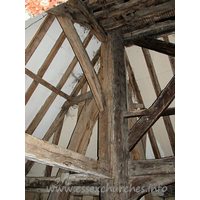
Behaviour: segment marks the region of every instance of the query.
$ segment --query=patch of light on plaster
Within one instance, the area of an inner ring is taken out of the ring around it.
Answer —
[[[31,18],[28,14],[29,13],[25,13],[25,21]]]
[[[161,155],[161,157],[165,157],[165,154],[161,147],[160,143],[157,141],[156,140],[158,147],[159,151]]]
[[[83,42],[84,38],[85,39],[89,32],[89,29],[80,25],[76,23],[75,22],[74,26],[82,42]]]
[[[154,159],[155,158],[153,152],[150,142],[148,135],[147,133],[146,142],[146,159]]]

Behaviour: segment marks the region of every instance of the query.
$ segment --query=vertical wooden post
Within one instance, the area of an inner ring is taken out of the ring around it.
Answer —
[[[101,185],[107,187],[107,183],[111,187],[119,190],[112,193],[110,190],[101,193],[101,199],[107,199],[105,200],[114,199],[128,199],[128,194],[119,188],[125,187],[128,183],[128,170],[127,165],[129,154],[127,148],[127,139],[128,123],[127,119],[123,118],[123,111],[127,111],[126,75],[125,56],[124,52],[123,37],[120,31],[113,31],[108,34],[108,42],[102,44],[102,51],[101,62],[103,73],[102,79],[100,80],[105,98],[105,110],[99,114],[99,160],[106,160],[110,165],[110,175],[113,179],[112,183],[105,182]]]

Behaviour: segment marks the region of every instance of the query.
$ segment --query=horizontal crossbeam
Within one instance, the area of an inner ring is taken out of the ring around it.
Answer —
[[[47,165],[54,166],[70,171],[92,175],[99,177],[105,178],[108,177],[108,165],[102,162],[101,163],[93,159],[87,157],[81,154],[75,152],[56,145],[55,145],[32,136],[28,134],[25,134],[25,155],[26,159],[34,161],[43,164]]]

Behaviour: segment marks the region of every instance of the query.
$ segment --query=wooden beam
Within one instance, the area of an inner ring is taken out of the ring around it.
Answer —
[[[125,46],[128,47],[133,45],[134,44],[138,46],[153,50],[158,52],[161,53],[171,56],[175,57],[175,44],[171,43],[170,43],[163,41],[148,37],[138,39],[129,41],[125,41]]]
[[[138,86],[132,69],[128,58],[127,53],[124,55],[126,55],[127,71],[128,71],[129,79],[131,85],[137,98],[138,103],[144,104],[140,91]],[[161,158],[161,156],[159,150],[154,133],[152,128],[151,127],[148,131],[148,134],[150,141],[154,154],[155,158],[158,159],[156,158]],[[144,152],[146,152],[146,138],[143,136],[142,140],[144,149]]]
[[[146,193],[153,191],[154,188],[158,188],[160,186],[164,186],[173,183],[175,180],[175,157],[168,157],[160,159],[140,160],[129,160],[129,183],[131,184],[130,188],[133,187],[135,188],[130,192],[130,199],[137,199],[142,196]],[[139,191],[133,191],[139,186]]]
[[[78,108],[77,119],[78,121],[81,112],[85,103],[86,102],[81,102],[78,104]],[[88,86],[87,81],[83,86],[81,90],[81,94],[85,94],[87,92]]]
[[[85,17],[88,21],[95,35],[99,40],[99,41],[104,42],[106,41],[107,37],[107,35],[105,31],[101,25],[99,24],[95,18],[94,14],[93,14],[92,10],[89,9],[83,1],[79,0],[69,0],[68,2],[69,4],[74,6],[75,8],[80,10],[81,12]]]
[[[75,172],[88,174],[104,178],[108,177],[108,171],[107,166],[104,162],[99,163],[99,162],[93,159],[86,157],[85,156],[65,148],[57,146],[32,136],[28,134],[25,134],[25,155],[26,159],[30,160],[35,161],[42,164],[54,166],[67,170]]]
[[[127,118],[133,117],[146,116],[150,115],[152,113],[151,110],[147,109],[143,109],[143,110],[127,111],[126,110],[123,114],[124,117]]]
[[[75,186],[86,186],[84,185],[91,186],[96,186],[100,185],[101,178],[89,175],[81,174],[74,174],[64,173],[59,177],[26,177],[25,180],[25,190],[29,192],[34,192],[45,193],[49,193],[49,188],[58,188],[64,186],[71,186],[71,188]],[[106,180],[108,179],[104,179],[102,180]]]
[[[40,77],[29,70],[30,69],[25,68],[25,74],[32,78],[33,79],[37,82],[41,84],[45,87],[52,91],[53,92],[59,95],[68,100],[71,100],[71,97],[65,93],[60,90],[59,90],[55,87]]]
[[[75,151],[79,153],[85,154],[92,134],[93,128],[97,120],[99,112],[98,108],[96,106],[94,99],[90,99],[92,100],[87,100],[84,106],[75,128],[71,139],[69,143],[68,149]]]
[[[162,91],[159,96],[149,109],[154,110],[154,112],[149,116],[144,116],[139,119],[132,128],[129,133],[128,139],[129,145],[129,151],[133,150],[132,149],[137,143],[140,139],[148,130],[158,119],[163,111],[167,108],[174,99],[175,95],[175,76],[174,76],[167,85]]]
[[[153,6],[155,6],[155,3],[154,1],[150,1],[146,0],[142,1],[135,0],[131,0],[131,1],[120,3],[113,6],[112,6],[106,10],[107,9],[103,9],[94,13],[95,17],[100,20],[105,19],[116,18],[120,16],[126,15],[130,13],[134,13],[140,9],[141,10],[148,7]],[[159,4],[169,1],[170,0],[160,0],[156,1],[156,3]]]
[[[37,73],[38,76],[42,78],[46,71],[50,65],[55,56],[63,43],[66,37],[64,33],[65,32],[62,32],[59,37],[55,44],[48,55],[40,68]],[[29,87],[25,94],[25,104],[27,104],[27,103],[35,90],[39,83],[35,81],[33,81],[31,85]]]
[[[118,17],[119,19],[117,20],[109,19],[101,21],[102,24],[106,31],[116,29],[122,28],[124,32],[126,32],[132,30],[136,30],[157,22],[161,21],[165,21],[171,18],[175,17],[175,2],[174,0],[170,0],[170,1],[160,4],[152,6],[142,9],[138,9],[134,12],[127,15],[125,14],[123,19],[119,18],[121,16],[120,13]]]
[[[172,108],[168,108],[164,111],[162,111],[164,112],[160,115],[163,116],[175,115],[175,107],[170,107]]]
[[[57,18],[67,37],[79,61],[83,71],[87,79],[87,80],[92,92],[98,108],[99,108],[100,111],[103,111],[103,98],[102,93],[101,86],[98,79],[93,67],[91,63],[88,55],[86,51],[83,47],[82,43],[79,36],[76,31],[71,20],[69,18],[61,16],[57,16]]]
[[[152,25],[146,26],[143,28],[138,29],[124,34],[124,41],[127,42],[132,40],[136,40],[136,39],[148,36],[158,36],[162,34],[173,32],[175,31],[175,20],[169,20],[162,22],[158,22]]]
[[[153,86],[157,97],[158,97],[161,92],[161,89],[158,78],[156,74],[155,68],[152,60],[151,57],[149,50],[142,48],[142,49],[144,56],[148,69]],[[172,125],[171,120],[169,116],[164,116],[166,117],[163,117],[164,122],[169,138],[172,149],[172,150],[175,156],[175,135],[174,130]]]
[[[175,174],[175,158],[173,155],[172,157],[168,157],[157,159],[139,160],[129,160],[129,178],[130,180],[135,178],[137,176],[153,175],[157,175],[162,174],[162,175],[167,174]]]
[[[108,163],[111,169],[111,177],[114,179],[110,186],[119,187],[125,187],[127,183],[128,179],[127,163],[129,156],[127,149],[127,141],[128,121],[123,119],[123,111],[127,110],[126,87],[126,72],[124,48],[122,35],[122,31],[113,31],[108,34],[108,42],[103,44],[102,49],[101,67],[103,68],[102,86],[105,96],[105,110],[99,116],[99,159],[101,162],[104,160]],[[123,193],[119,191],[114,192],[116,193],[109,192],[101,193],[101,199],[111,200],[112,199],[127,199],[127,193]],[[107,183],[103,183],[104,185]]]
[[[70,102],[69,100],[68,103],[66,103],[64,107],[61,108],[69,108],[67,107],[72,106],[80,103],[87,100],[87,99],[91,99],[93,96],[90,90],[89,92],[87,92],[85,93],[72,98]]]
[[[48,14],[42,23],[32,39],[29,44],[26,48],[25,53],[25,65],[26,65],[31,57],[35,51],[36,49],[39,45],[46,33],[53,22],[55,18],[55,16],[50,14]]]
[[[64,120],[63,121],[59,126],[55,133],[54,134],[52,142],[52,144],[58,145],[61,133]],[[45,176],[46,177],[50,177],[51,175],[52,170],[52,166],[47,165],[45,169],[44,177]]]
[[[128,111],[129,112],[125,111],[123,114],[123,115],[125,118],[136,117],[143,116],[147,116],[151,115],[154,111],[155,110],[148,109],[144,109],[142,110]],[[174,107],[172,108],[168,108],[162,112],[161,116],[165,116],[174,115],[175,113],[175,109]]]
[[[74,88],[73,93],[74,94],[78,94],[81,89],[82,89],[84,85],[87,81],[85,76],[83,73],[83,75],[80,79],[79,81]],[[91,62],[93,67],[95,67],[96,64],[100,57],[101,53],[101,47],[100,47],[97,52],[96,52],[94,57],[93,58]]]
[[[154,190],[156,189],[154,188],[162,187],[171,184],[175,182],[175,175],[173,174],[166,174],[164,175],[160,174],[158,175],[152,175],[138,176],[134,178],[130,181],[131,187],[135,187],[131,189],[133,190],[129,193],[129,200],[137,200],[139,199],[144,195]],[[137,189],[140,188],[139,190]]]
[[[97,9],[100,7],[101,9],[102,5],[105,6],[116,3],[118,0],[108,0],[104,2],[103,1],[103,5],[101,1],[100,3],[99,0],[88,0],[87,5],[88,7],[92,9],[92,10]]]
[[[132,103],[133,107],[133,108],[137,108],[144,109],[145,108],[144,104],[136,103]]]

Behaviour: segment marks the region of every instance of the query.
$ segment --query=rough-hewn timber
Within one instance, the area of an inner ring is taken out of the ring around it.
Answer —
[[[57,16],[57,18],[67,37],[79,61],[83,71],[87,79],[87,80],[92,92],[98,108],[99,108],[100,111],[103,111],[103,100],[101,86],[98,79],[96,74],[91,63],[88,55],[82,44],[81,40],[73,25],[72,21],[69,18],[61,16]]]
[[[85,156],[75,152],[68,149],[66,149],[42,140],[32,136],[28,134],[25,134],[25,157],[29,160],[35,161],[40,163],[43,164],[54,166],[56,166],[63,169],[75,172],[88,174],[104,178],[108,177],[108,169],[106,164],[102,162],[101,163]]]

